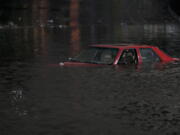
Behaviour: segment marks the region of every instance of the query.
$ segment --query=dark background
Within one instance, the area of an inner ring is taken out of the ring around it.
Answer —
[[[178,0],[0,0],[0,135],[127,135],[131,134],[136,135],[176,135],[180,133],[180,67],[178,63],[168,64],[159,69],[155,68],[151,65],[146,65],[140,69],[132,67],[111,66],[94,68],[90,67],[59,67],[59,62],[66,61],[68,57],[75,55],[84,48],[93,43],[109,44],[116,43],[132,43],[156,45],[170,55],[174,57],[180,57],[180,21],[179,17],[180,13]]]
[[[143,23],[152,22],[150,23],[173,21],[177,19],[179,14],[179,5],[177,0],[149,0],[145,1],[145,0],[140,1],[136,0],[111,0],[113,1],[107,0],[102,1],[90,0],[79,0],[80,5],[81,15],[80,19],[82,24],[86,24],[88,23],[92,24],[104,22],[105,23],[113,22],[114,23],[124,22],[131,23]],[[58,23],[69,23],[69,8],[70,0],[29,0],[0,0],[0,23],[5,24],[12,20],[15,24],[24,25],[30,25],[36,23],[40,16],[38,15],[41,10],[48,10],[47,19],[54,19]],[[47,20],[44,20],[44,24]]]

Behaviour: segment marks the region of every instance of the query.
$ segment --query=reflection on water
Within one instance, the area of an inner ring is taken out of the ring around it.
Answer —
[[[70,55],[74,55],[79,52],[80,48],[80,36],[79,21],[79,1],[77,0],[71,0],[70,7],[70,20],[71,18],[70,22],[71,32],[70,46],[71,52],[70,50]]]
[[[0,45],[0,56],[1,60],[0,65],[0,121],[0,134],[10,135],[11,134],[17,135],[22,134],[49,134],[90,135],[90,134],[97,135],[101,134],[106,135],[111,134],[115,135],[132,133],[135,134],[169,134],[178,133],[180,122],[179,114],[180,104],[179,98],[180,70],[179,65],[167,65],[166,69],[162,70],[156,70],[148,68],[148,70],[138,70],[131,68],[104,67],[92,68],[64,68],[48,66],[50,64],[58,63],[66,58],[70,55],[75,55],[80,48],[79,43],[85,47],[89,44],[94,43],[114,43],[125,42],[151,44],[157,45],[171,55],[180,57],[179,53],[180,49],[179,45],[180,41],[180,30],[178,25],[174,24],[155,24],[133,25],[122,24],[113,26],[111,30],[105,26],[86,26],[79,27],[78,21],[73,29],[65,28],[33,27],[28,27],[12,29],[1,29]]]
[[[26,100],[25,102],[25,96],[23,88],[17,88],[13,90],[11,90],[10,94],[9,92],[12,108],[15,110],[13,110],[17,115],[22,116],[28,115],[29,112],[28,111],[29,108],[26,108],[24,104],[25,104]]]

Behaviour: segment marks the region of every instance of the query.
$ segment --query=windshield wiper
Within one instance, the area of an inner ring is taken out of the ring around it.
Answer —
[[[98,64],[111,65],[112,63],[111,64],[107,63],[100,62],[96,61],[91,61],[79,60],[72,58],[70,59],[69,60],[69,61],[74,62],[88,63],[94,64]]]
[[[87,63],[91,63],[89,61],[85,61],[72,58],[70,59],[69,60],[69,61],[74,62],[76,62]]]

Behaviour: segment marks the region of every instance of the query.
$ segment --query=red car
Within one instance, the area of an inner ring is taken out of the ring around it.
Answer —
[[[147,45],[126,44],[118,44],[116,45],[90,45],[88,49],[84,50],[78,55],[73,58],[71,58],[66,62],[62,62],[61,61],[60,66],[89,66],[108,65],[115,65],[126,64],[124,65],[133,64],[152,63],[168,63],[174,61],[180,61],[180,59],[178,58],[173,58],[168,55],[158,48],[159,47]]]

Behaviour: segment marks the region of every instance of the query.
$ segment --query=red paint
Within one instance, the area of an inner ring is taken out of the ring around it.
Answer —
[[[178,60],[178,58],[173,58],[166,54],[157,47],[152,47],[152,49],[157,53],[155,54],[159,54],[157,55],[161,58],[162,62],[168,62],[176,60]]]
[[[123,51],[123,50],[130,49],[136,49],[137,53],[138,60],[138,64],[142,64],[143,63],[142,61],[142,57],[140,53],[140,48],[151,48],[159,57],[161,61],[160,63],[166,63],[174,61],[180,61],[180,58],[175,58],[171,57],[165,53],[157,47],[156,46],[144,45],[128,44],[118,44],[120,45],[116,44],[118,45],[93,45],[89,46],[92,47],[109,48],[115,48],[119,49],[119,50],[112,65],[117,65],[118,62],[120,58]],[[60,66],[71,66],[69,67],[74,66],[72,67],[77,66],[89,67],[92,66],[90,67],[99,66],[103,66],[106,64],[96,64],[86,63],[74,62],[68,61],[70,62],[65,62],[60,64]]]

